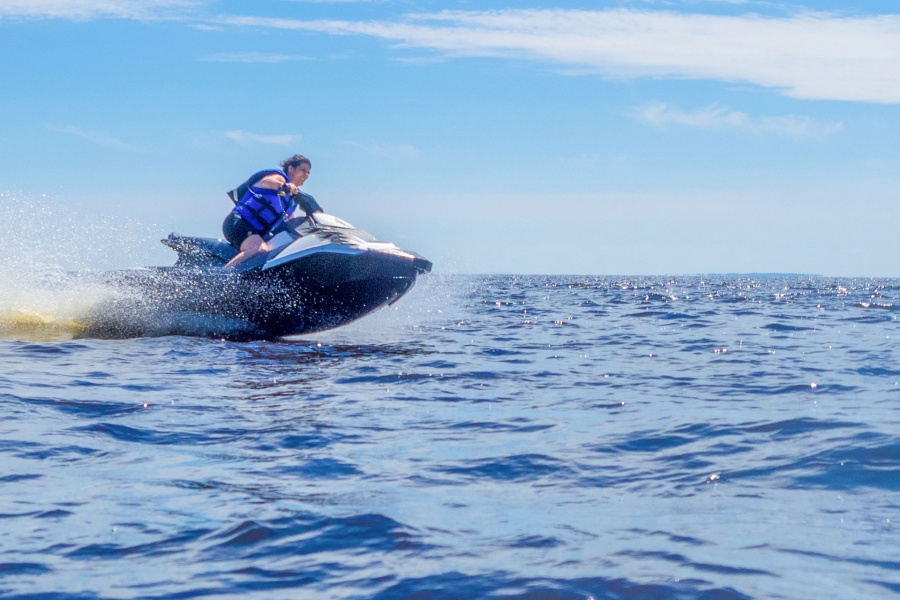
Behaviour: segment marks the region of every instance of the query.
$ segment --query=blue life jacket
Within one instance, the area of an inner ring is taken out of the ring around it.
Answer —
[[[276,174],[284,177],[285,181],[290,181],[283,171],[275,169],[259,171],[251,176],[247,181],[228,193],[235,205],[233,212],[237,213],[250,227],[256,233],[264,237],[281,225],[286,217],[296,206],[289,196],[279,194],[279,190],[275,190],[255,187],[255,184],[268,175]]]

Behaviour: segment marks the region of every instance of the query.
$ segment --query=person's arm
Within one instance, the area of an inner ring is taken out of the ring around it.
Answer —
[[[266,176],[257,182],[254,187],[265,189],[279,190],[285,193],[285,195],[290,196],[297,193],[299,189],[296,185],[288,181],[280,175],[276,174],[271,174]]]
[[[281,189],[287,182],[283,176],[274,173],[265,176],[257,182],[255,183],[253,187],[276,190]]]

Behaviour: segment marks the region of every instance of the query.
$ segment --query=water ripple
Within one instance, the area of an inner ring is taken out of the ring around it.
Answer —
[[[341,330],[301,339],[244,343],[176,336],[120,340],[0,340],[0,523],[0,597],[17,599],[334,598],[371,599],[720,599],[836,597],[852,600],[896,595],[900,556],[895,540],[900,484],[900,353],[895,346],[900,284],[893,280],[769,277],[461,277],[430,278],[394,307]]]

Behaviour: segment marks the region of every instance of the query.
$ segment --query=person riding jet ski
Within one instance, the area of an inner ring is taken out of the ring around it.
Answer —
[[[226,240],[241,251],[225,266],[234,266],[255,255],[269,250],[267,243],[296,209],[300,208],[309,215],[322,210],[312,196],[298,191],[309,176],[312,162],[303,155],[295,155],[282,161],[280,170],[274,169],[260,171],[251,176],[247,181],[227,194],[236,205],[223,223],[223,233]]]

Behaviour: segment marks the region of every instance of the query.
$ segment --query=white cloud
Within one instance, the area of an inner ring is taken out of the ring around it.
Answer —
[[[104,131],[94,131],[84,130],[71,125],[60,127],[49,125],[44,126],[49,130],[69,135],[83,139],[93,144],[112,148],[127,149],[132,149],[129,145],[114,136],[108,132]]]
[[[746,113],[733,111],[718,105],[714,105],[692,112],[684,112],[660,102],[645,105],[635,110],[633,116],[639,120],[648,123],[661,126],[671,124],[683,125],[709,129],[736,128],[746,128],[750,121],[750,117]]]
[[[823,122],[807,117],[789,115],[785,116],[766,116],[758,119],[759,126],[762,130],[789,136],[798,139],[812,139],[819,138],[839,132],[843,129],[843,122]]]
[[[301,136],[288,134],[270,135],[263,135],[236,130],[234,131],[228,131],[223,133],[224,137],[241,145],[252,145],[257,144],[270,145],[289,146],[298,143],[302,138]]]
[[[807,13],[778,18],[755,15],[729,16],[638,10],[550,10],[450,11],[409,16],[405,21],[359,21],[299,20],[235,16],[219,19],[224,24],[322,32],[337,35],[368,35],[395,42],[401,47],[428,49],[449,56],[526,58],[558,64],[570,69],[586,70],[614,77],[661,77],[746,82],[775,89],[794,98],[894,103],[900,103],[900,15],[849,17],[823,13]]]
[[[632,112],[632,116],[640,121],[658,126],[676,125],[715,130],[736,130],[760,133],[772,133],[798,139],[814,139],[842,131],[843,122],[822,122],[809,117],[791,115],[754,117],[744,112],[732,110],[717,104],[693,111],[684,111],[663,103],[652,103],[641,106]]]
[[[57,18],[75,20],[87,20],[99,18],[116,18],[146,20],[176,16],[186,9],[190,9],[198,4],[198,0],[0,0],[0,18]]]

